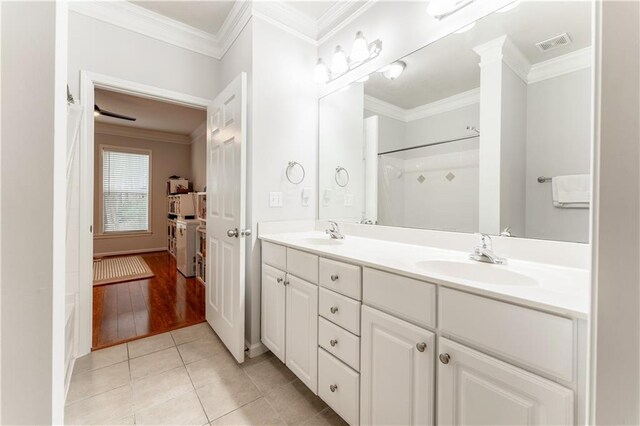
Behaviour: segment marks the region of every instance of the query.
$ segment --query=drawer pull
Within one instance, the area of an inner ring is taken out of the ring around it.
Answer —
[[[444,364],[448,364],[450,360],[450,356],[448,353],[444,353],[439,355],[439,360]]]
[[[331,392],[336,392],[336,391],[338,388],[338,386],[334,384],[333,384],[329,386]]]
[[[427,346],[428,345],[424,342],[421,342],[416,344],[416,347],[419,352],[424,352],[426,350]]]
[[[338,280],[339,278],[340,277],[336,274],[334,274],[330,277],[332,282],[333,280],[334,282]]]
[[[285,280],[283,278],[279,277],[278,279],[277,277],[277,282],[280,283],[281,283]]]
[[[336,314],[338,311],[338,307],[334,307],[336,306],[330,308],[330,312],[333,314]]]
[[[334,347],[337,345],[338,341],[336,339],[332,339],[331,341],[330,339],[330,344],[333,348]]]

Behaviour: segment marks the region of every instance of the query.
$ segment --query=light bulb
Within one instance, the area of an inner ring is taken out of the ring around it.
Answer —
[[[472,23],[459,29],[460,30],[455,31],[456,34],[461,34],[470,30],[475,27],[476,23],[477,22],[472,22]]]
[[[517,0],[513,2],[496,11],[496,13],[504,13],[514,9],[519,6],[521,2],[520,0]]]
[[[355,38],[352,49],[350,59],[354,62],[361,62],[369,58],[370,56],[369,46],[367,41],[362,32],[363,31],[358,31]]]
[[[316,83],[322,84],[327,82],[330,79],[329,70],[327,66],[321,58],[319,58],[314,71]]]
[[[331,71],[333,75],[339,75],[345,73],[349,68],[347,59],[345,54],[341,47],[342,46],[337,46],[332,60]]]
[[[406,67],[406,63],[401,61],[396,61],[388,66],[388,70],[387,68],[383,73],[383,74],[386,78],[390,80],[394,80],[396,79],[402,74]]]
[[[427,7],[427,13],[432,16],[437,17],[451,12],[455,10],[458,2],[458,0],[431,0]]]

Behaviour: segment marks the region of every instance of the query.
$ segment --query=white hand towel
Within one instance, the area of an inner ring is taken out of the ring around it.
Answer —
[[[582,174],[580,175],[571,175],[557,176],[552,178],[552,183],[553,203],[555,207],[564,208],[589,208],[590,202],[590,174]]]

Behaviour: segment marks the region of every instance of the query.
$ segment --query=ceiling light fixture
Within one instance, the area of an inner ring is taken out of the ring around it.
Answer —
[[[330,66],[326,65],[322,58],[318,59],[315,69],[315,81],[320,84],[327,83],[336,79],[363,64],[373,59],[379,55],[382,49],[382,42],[378,39],[370,43],[368,43],[362,31],[358,31],[354,40],[350,56],[347,56],[341,46],[336,47]]]
[[[403,72],[406,68],[406,63],[402,61],[398,61],[391,63],[388,67],[384,67],[382,72],[384,76],[388,79],[393,81],[399,77]]]
[[[449,16],[472,3],[475,0],[431,0],[427,6],[427,13],[437,19],[441,20]]]
[[[521,0],[516,0],[511,3],[496,11],[496,13],[504,13],[512,10],[519,6],[521,2]]]

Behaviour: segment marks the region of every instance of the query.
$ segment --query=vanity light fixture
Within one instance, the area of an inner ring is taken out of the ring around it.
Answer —
[[[427,13],[437,19],[441,20],[449,16],[472,3],[475,0],[431,0],[427,6]]]
[[[350,56],[347,56],[341,46],[337,45],[330,66],[326,65],[322,58],[318,59],[315,70],[315,79],[317,83],[327,83],[336,79],[348,72],[373,59],[379,55],[382,49],[382,42],[378,39],[370,43],[368,43],[362,31],[358,31],[353,44]]]

